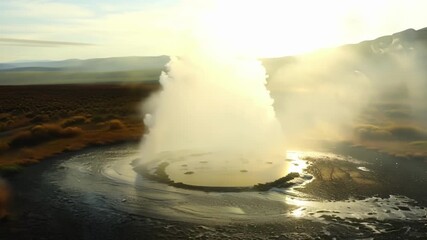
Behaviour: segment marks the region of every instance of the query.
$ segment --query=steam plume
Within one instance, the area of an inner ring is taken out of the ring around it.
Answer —
[[[260,157],[273,154],[284,155],[282,131],[272,106],[273,102],[265,86],[266,80],[266,73],[260,62],[249,58],[239,58],[232,56],[221,56],[217,54],[209,54],[203,51],[178,58],[172,58],[167,66],[168,71],[162,73],[160,80],[162,86],[162,90],[157,97],[156,106],[153,112],[145,116],[144,122],[149,128],[149,132],[144,138],[142,149],[143,161],[148,161],[154,158],[157,154],[167,151],[192,150],[210,152],[223,152],[254,157]]]

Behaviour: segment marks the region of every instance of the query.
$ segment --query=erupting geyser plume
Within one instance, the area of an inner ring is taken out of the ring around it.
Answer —
[[[151,162],[158,165],[148,169],[155,171],[163,163],[163,169],[170,180],[192,185],[215,186],[248,186],[277,179],[284,175],[285,155],[283,133],[273,107],[273,101],[266,87],[266,72],[260,61],[248,56],[254,54],[252,47],[236,45],[236,39],[242,39],[239,43],[247,43],[239,35],[242,24],[246,25],[253,15],[249,14],[236,20],[234,10],[236,5],[230,5],[228,1],[219,1],[203,6],[195,5],[198,13],[193,20],[185,22],[190,28],[183,28],[177,43],[178,57],[172,57],[167,66],[167,71],[162,73],[160,79],[162,90],[148,101],[151,108],[143,119],[148,131],[143,140],[141,164],[153,166]],[[254,35],[245,31],[244,36]],[[218,18],[220,13],[225,18]]]
[[[143,148],[143,161],[150,160],[157,154],[165,151],[194,150],[209,152],[224,152],[248,156],[283,155],[284,153],[281,129],[272,106],[273,101],[265,87],[266,75],[264,68],[259,61],[250,59],[222,57],[214,54],[209,55],[201,54],[178,58],[173,58],[168,65],[168,73],[163,72],[160,79],[162,87],[154,112],[145,116],[144,122],[149,128],[149,132],[145,137]]]
[[[283,162],[285,153],[281,128],[272,106],[273,102],[265,86],[266,80],[266,73],[260,62],[253,59],[202,53],[196,53],[189,56],[173,58],[167,66],[167,72],[163,72],[160,78],[162,89],[155,99],[155,106],[153,112],[146,114],[144,121],[150,130],[144,137],[142,148],[142,163],[146,163],[158,158],[160,154],[187,151],[194,153],[210,153],[209,159],[222,166],[226,170],[225,162],[242,160],[249,161],[258,161],[264,164],[279,159]]]

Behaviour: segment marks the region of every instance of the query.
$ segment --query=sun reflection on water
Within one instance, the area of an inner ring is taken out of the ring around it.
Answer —
[[[289,172],[293,172],[297,173],[302,174],[305,169],[306,169],[308,165],[306,161],[305,161],[300,158],[301,154],[301,152],[295,151],[288,151],[287,154],[287,158],[289,161],[290,159],[292,163],[288,171]]]
[[[301,207],[297,209],[293,211],[292,211],[291,215],[294,217],[298,218],[303,216],[303,215],[305,208]]]

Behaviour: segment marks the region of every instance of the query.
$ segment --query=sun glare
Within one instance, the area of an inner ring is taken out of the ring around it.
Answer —
[[[226,47],[243,54],[265,57],[274,57],[288,55],[298,54],[326,47],[331,47],[338,44],[342,38],[343,32],[343,11],[337,6],[333,7],[325,6],[318,2],[311,2],[308,5],[307,1],[296,2],[276,1],[271,0],[267,1],[244,1],[218,1],[211,5],[205,14],[201,15],[200,28],[203,36],[216,44],[221,43],[222,48]],[[320,7],[325,10],[319,11]]]

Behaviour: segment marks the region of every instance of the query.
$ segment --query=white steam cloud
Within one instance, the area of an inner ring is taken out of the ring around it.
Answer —
[[[144,137],[142,148],[143,162],[152,160],[159,154],[163,152],[186,150],[208,152],[218,152],[254,158],[260,158],[273,155],[285,155],[283,143],[283,137],[280,125],[276,118],[273,106],[273,101],[266,88],[266,76],[265,69],[259,61],[248,58],[239,58],[232,55],[221,55],[199,50],[197,53],[178,58],[172,58],[167,67],[169,71],[162,73],[160,80],[162,91],[155,96],[155,106],[151,112],[145,116],[144,123],[149,126],[149,131]]]
[[[427,73],[425,62],[427,58],[427,49],[425,45],[427,29],[410,30],[373,40],[329,50],[324,50],[301,56],[264,60],[270,75],[268,87],[275,102],[274,107],[287,140],[286,145],[290,148],[302,148],[306,145],[312,147],[311,143],[321,140],[348,141],[377,149],[398,155],[413,156],[427,156],[427,125],[425,120],[427,116]]]
[[[343,64],[349,61],[354,61],[357,57],[352,53],[340,50],[332,50],[319,53],[296,57],[276,70],[269,79],[269,88],[275,101],[275,106],[278,117],[282,124],[284,133],[288,140],[287,145],[298,148],[302,147],[308,140],[348,140],[351,136],[354,122],[371,98],[372,90],[370,78],[354,66]]]

